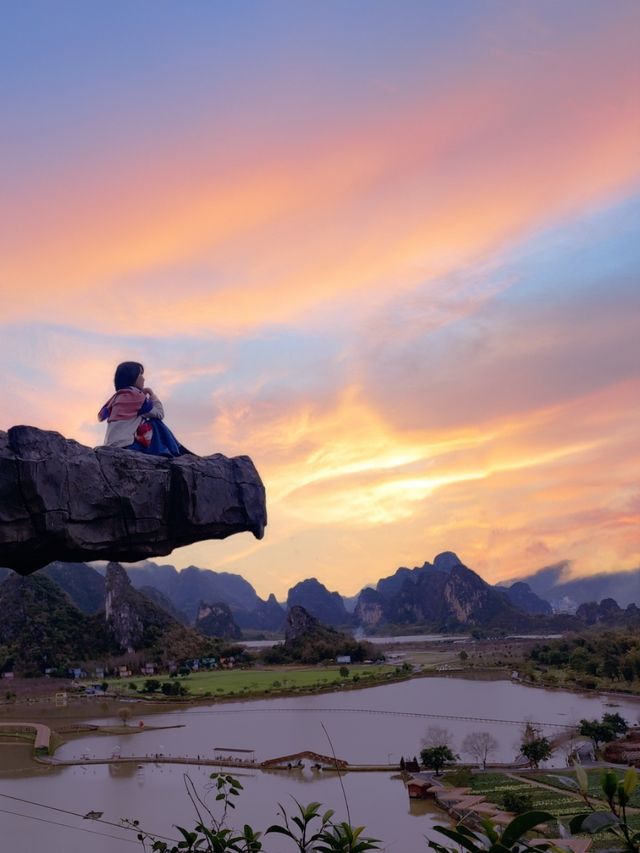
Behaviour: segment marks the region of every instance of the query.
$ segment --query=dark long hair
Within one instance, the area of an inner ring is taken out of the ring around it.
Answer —
[[[137,362],[128,361],[119,364],[116,369],[114,377],[114,383],[116,391],[132,386],[144,370],[143,365]]]

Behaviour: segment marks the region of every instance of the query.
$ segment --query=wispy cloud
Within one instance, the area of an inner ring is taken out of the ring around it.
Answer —
[[[87,9],[76,19],[100,61],[65,40],[64,16],[51,22],[67,52],[48,66],[48,88],[27,57],[53,57],[45,35],[35,44],[17,8],[8,19],[14,48],[0,56],[16,85],[7,95],[0,215],[0,357],[4,371],[0,426],[27,421],[94,445],[103,438],[94,414],[110,392],[114,366],[123,359],[139,359],[166,406],[169,424],[195,452],[250,453],[266,481],[271,521],[263,543],[243,537],[181,549],[171,559],[241,570],[264,595],[311,574],[346,593],[394,569],[451,548],[493,580],[568,558],[580,573],[640,564],[637,522],[638,317],[640,138],[638,4],[619,2],[613,15],[596,3],[512,5],[407,3],[404,16],[375,3],[363,21],[349,7],[317,6],[294,18],[277,11],[240,22],[232,6],[225,7],[225,40],[204,7],[174,18],[158,11],[151,28],[164,49],[141,57],[139,33],[150,29],[146,15],[131,8],[115,61],[101,35],[113,32],[108,10],[98,22]]]

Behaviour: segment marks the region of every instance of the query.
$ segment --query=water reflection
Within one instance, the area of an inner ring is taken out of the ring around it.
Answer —
[[[64,758],[83,753],[108,757],[119,747],[122,755],[153,756],[157,753],[214,757],[217,743],[254,748],[257,761],[307,750],[327,754],[327,729],[337,756],[352,762],[388,764],[391,757],[415,755],[428,724],[442,725],[452,732],[454,752],[459,752],[464,735],[479,728],[491,731],[501,744],[497,760],[512,759],[524,719],[544,722],[549,732],[561,731],[557,727],[579,719],[601,717],[609,699],[529,688],[509,682],[486,682],[447,678],[430,678],[376,687],[356,692],[189,707],[152,715],[146,706],[139,706],[146,720],[158,725],[184,723],[184,728],[139,731],[129,737],[87,734],[65,744],[56,754]],[[211,785],[210,774],[220,768],[196,763],[188,766],[138,762],[52,768],[30,763],[30,746],[0,746],[0,794],[4,791],[31,801],[83,813],[96,809],[116,823],[123,817],[140,819],[144,827],[170,836],[173,824],[192,825],[195,819],[184,786],[185,771],[203,793]],[[426,849],[424,835],[432,835],[432,825],[445,822],[447,817],[431,801],[409,800],[404,784],[391,772],[345,773],[342,778],[354,824],[366,825],[368,834],[384,840],[384,850],[394,853],[417,853]],[[346,818],[342,787],[335,771],[317,771],[307,759],[303,769],[259,772],[249,765],[230,771],[241,778],[244,789],[233,814],[236,827],[248,822],[261,830],[276,820],[279,801],[291,808],[294,797],[302,803],[317,801],[335,810],[338,821]],[[71,831],[3,813],[3,831],[10,840],[12,853],[31,853],[35,849],[68,850]],[[135,849],[129,840],[118,841],[85,835],[82,845],[83,853],[124,853]],[[620,699],[618,711],[629,720],[635,720],[640,706],[632,700]],[[281,853],[281,847],[269,835],[265,844],[265,853]],[[50,814],[34,808],[33,817]]]

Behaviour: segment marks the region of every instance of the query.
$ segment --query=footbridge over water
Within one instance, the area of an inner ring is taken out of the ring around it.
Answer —
[[[265,769],[269,768],[290,766],[302,761],[305,758],[322,767],[342,770],[348,768],[348,762],[333,756],[329,757],[312,751],[303,751],[292,754],[262,761],[259,766]]]

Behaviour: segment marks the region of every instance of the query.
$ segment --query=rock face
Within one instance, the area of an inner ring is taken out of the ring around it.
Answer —
[[[427,562],[413,569],[402,567],[391,576],[380,580],[376,590],[364,589],[360,594],[354,614],[359,624],[374,630],[386,622],[397,624],[420,624],[431,630],[443,631],[474,627],[501,627],[518,628],[528,624],[528,616],[513,605],[504,591],[493,588],[474,572],[463,565],[454,552],[444,552],[435,558],[433,564]]]
[[[196,629],[207,636],[216,637],[223,639],[231,639],[238,640],[242,638],[241,630],[234,620],[229,606],[222,602],[218,602],[210,604],[201,601],[199,606],[195,626]]]
[[[181,624],[168,613],[133,587],[124,568],[116,562],[110,562],[107,567],[105,582],[105,593],[104,620],[109,636],[122,652],[130,653],[161,646],[171,650],[176,657],[192,657],[199,656],[207,646],[208,641],[201,635]]]
[[[300,639],[313,634],[322,627],[318,619],[307,612],[305,608],[299,605],[294,605],[289,610],[287,614],[285,632],[285,644],[290,644]]]
[[[127,652],[132,652],[141,645],[145,626],[138,596],[143,597],[138,593],[134,594],[128,577],[124,569],[120,564],[113,562],[108,564],[105,585],[105,619],[111,633],[119,646]]]
[[[385,600],[381,594],[376,590],[369,588],[364,588],[361,592],[354,612],[354,616],[358,624],[362,625],[366,629],[370,629],[374,628],[385,619],[385,609],[384,611]]]
[[[27,575],[54,561],[79,562],[104,559],[131,562],[171,552],[174,548],[207,539],[220,539],[247,530],[262,539],[266,522],[265,489],[253,464],[246,455],[230,459],[218,454],[206,457],[186,456],[168,459],[107,447],[91,449],[55,433],[28,426],[15,426],[0,434],[0,565]]]

